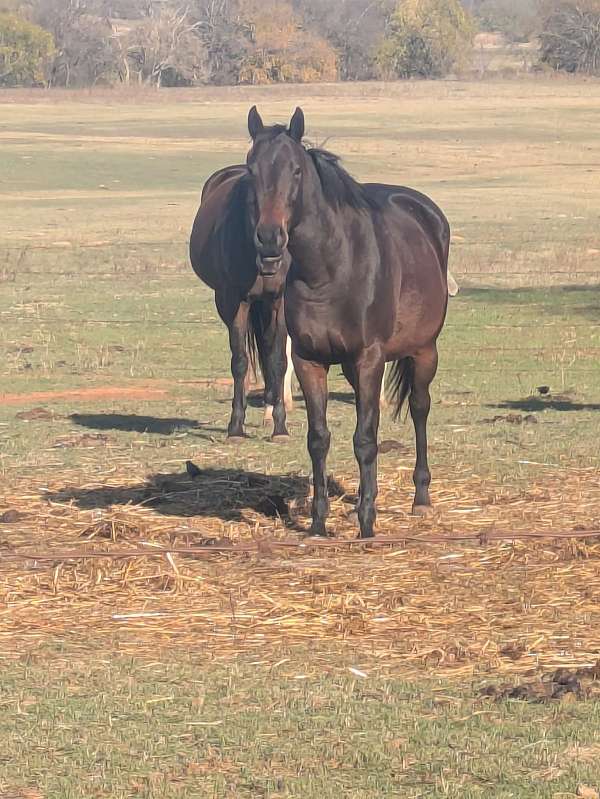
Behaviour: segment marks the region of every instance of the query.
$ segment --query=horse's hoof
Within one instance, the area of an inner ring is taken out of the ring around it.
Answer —
[[[431,517],[434,513],[434,508],[430,505],[417,505],[413,504],[412,509],[412,515],[418,517]]]
[[[334,537],[333,533],[325,529],[321,529],[315,530],[311,528],[308,532],[306,536],[308,538],[328,539]]]
[[[247,437],[243,435],[235,434],[237,435],[228,435],[227,439],[228,443],[239,443],[247,441]]]
[[[270,440],[274,443],[287,443],[290,439],[290,437],[288,433],[283,434],[272,435]]]

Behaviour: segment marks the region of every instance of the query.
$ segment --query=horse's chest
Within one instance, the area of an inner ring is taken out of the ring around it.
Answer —
[[[301,330],[295,338],[297,350],[302,357],[311,360],[316,360],[322,362],[334,362],[341,361],[347,353],[347,348],[345,339],[340,333],[333,330],[325,330],[312,326],[308,326]]]
[[[302,357],[323,362],[334,362],[342,360],[349,350],[352,338],[351,329],[339,316],[338,309],[326,300],[325,296],[317,294],[313,297],[298,297],[291,288],[286,294],[286,321],[297,351]]]

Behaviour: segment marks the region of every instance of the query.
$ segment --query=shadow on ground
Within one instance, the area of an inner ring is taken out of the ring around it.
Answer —
[[[117,430],[129,432],[148,433],[163,435],[172,435],[183,430],[197,430],[207,432],[215,432],[222,433],[226,432],[224,428],[211,427],[195,420],[176,417],[159,417],[131,414],[80,414],[76,413],[69,417],[70,421],[79,426],[97,430]]]
[[[247,407],[263,409],[265,407],[264,396],[264,390],[251,390],[246,395]],[[231,405],[231,398],[222,398],[216,400],[219,404],[226,405]],[[298,403],[303,402],[303,396],[298,394],[293,396],[293,402]]]
[[[468,301],[469,305],[484,305],[497,306],[503,304],[517,304],[522,303],[524,309],[533,304],[540,305],[545,313],[556,316],[575,314],[593,323],[598,323],[600,319],[600,285],[586,285],[522,288],[466,288],[462,290],[459,299]],[[544,326],[541,320],[539,326]]]
[[[558,395],[553,397],[530,396],[526,398],[515,400],[508,400],[498,403],[488,403],[486,407],[504,409],[525,411],[526,412],[537,412],[547,410],[553,410],[562,412],[583,411],[600,411],[600,403],[591,403],[579,402],[565,396]]]
[[[206,517],[217,518],[227,521],[246,521],[245,512],[250,511],[270,517],[279,517],[288,528],[297,529],[293,513],[298,510],[307,511],[310,488],[308,478],[297,474],[271,475],[232,469],[213,467],[199,470],[199,474],[192,478],[187,472],[166,474],[160,473],[148,477],[145,482],[137,485],[103,486],[96,488],[67,488],[46,496],[50,501],[73,504],[81,510],[104,509],[116,506],[142,506],[151,508],[162,515],[185,517]],[[330,496],[339,497],[345,495],[344,488],[330,478],[329,491]]]

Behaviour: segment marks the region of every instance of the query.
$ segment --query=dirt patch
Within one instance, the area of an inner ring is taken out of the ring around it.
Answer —
[[[558,700],[565,702],[594,698],[600,694],[600,660],[594,666],[575,669],[560,668],[550,673],[546,673],[532,681],[523,683],[517,686],[487,686],[481,691],[482,696],[488,697],[496,700],[513,699],[537,703]]]
[[[0,394],[0,405],[21,405],[34,402],[48,402],[72,399],[83,400],[108,399],[132,399],[155,400],[164,399],[169,393],[166,388],[160,388],[143,386],[129,387],[106,386],[100,387],[53,391],[22,393],[14,393]]]
[[[107,446],[110,441],[109,436],[101,433],[93,434],[85,433],[80,435],[62,436],[52,444],[52,448],[76,448],[81,447],[88,448],[100,446]]]
[[[0,515],[0,524],[9,524],[14,523],[19,521],[23,518],[25,518],[25,514],[20,513],[20,512],[13,509],[8,509]]]
[[[506,422],[510,424],[538,424],[538,419],[532,414],[523,415],[515,413],[510,413],[506,415],[499,415],[489,418],[483,419],[481,423],[486,423],[493,424],[497,422]]]
[[[23,411],[16,414],[16,418],[22,421],[44,421],[51,420],[55,417],[53,413],[41,407],[36,407],[28,411]]]
[[[395,440],[391,439],[386,439],[379,444],[378,450],[380,454],[386,454],[390,452],[397,452],[403,454],[407,454],[410,452],[409,447]]]

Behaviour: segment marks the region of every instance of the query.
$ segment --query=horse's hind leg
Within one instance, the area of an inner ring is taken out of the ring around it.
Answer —
[[[287,335],[282,300],[278,298],[266,312],[268,320],[261,337],[258,338],[258,345],[265,368],[265,423],[272,418],[273,422],[272,440],[282,440],[288,437],[288,433],[286,425],[286,408],[284,402],[284,388],[286,369],[286,345]]]
[[[381,385],[383,380],[385,364],[382,357],[377,354],[365,353],[359,363],[343,365],[344,373],[354,388],[356,399],[357,424],[353,440],[355,455],[359,465],[360,481],[358,515],[360,526],[360,538],[368,538],[373,536],[376,517],[375,502],[378,494],[377,477],[377,439],[380,416]]]
[[[293,369],[291,339],[287,336],[286,350],[287,366],[285,372],[283,388],[283,397],[286,414],[293,410],[293,400],[292,385]],[[265,404],[265,410],[263,419],[265,426],[273,421],[273,405],[269,404]]]
[[[218,302],[219,311],[228,326],[231,355],[231,368],[234,384],[234,391],[231,416],[228,428],[228,435],[230,439],[242,438],[244,434],[244,424],[247,404],[245,386],[245,382],[248,369],[248,356],[246,346],[249,310],[249,305],[245,302],[241,302],[236,310],[230,313]]]
[[[409,401],[410,410],[415,429],[416,447],[416,465],[413,476],[415,487],[415,496],[413,506],[413,515],[426,515],[431,512],[431,502],[429,494],[429,487],[431,480],[431,476],[428,464],[427,439],[427,423],[431,402],[429,387],[437,371],[438,357],[436,348],[434,343],[430,348],[414,357],[414,368],[413,379]]]
[[[326,461],[329,450],[331,437],[327,425],[327,402],[328,398],[327,377],[328,367],[293,356],[294,368],[305,398],[308,420],[308,432],[307,441],[313,469],[313,493],[311,534],[319,536],[327,536],[326,521],[329,511]]]

